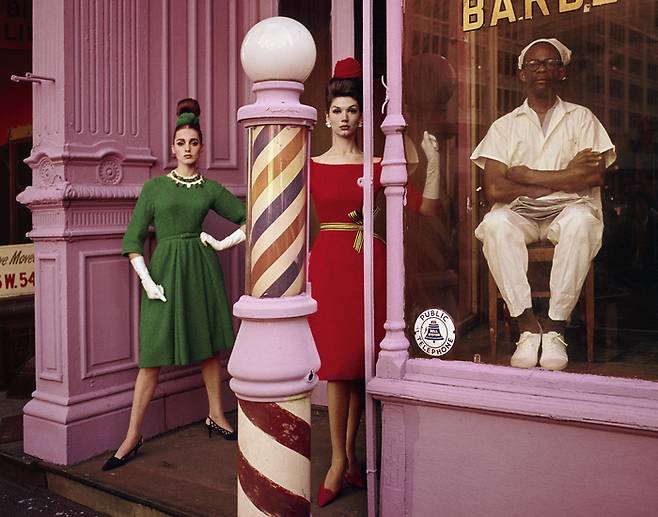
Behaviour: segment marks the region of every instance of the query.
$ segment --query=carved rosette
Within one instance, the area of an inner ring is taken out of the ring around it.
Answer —
[[[58,172],[53,163],[49,157],[44,157],[39,160],[37,167],[41,185],[46,186],[52,186],[56,183],[60,183],[64,181],[62,175]]]
[[[97,170],[97,178],[98,182],[104,185],[117,185],[122,181],[123,175],[122,167],[118,159],[114,157],[108,157],[101,162]]]

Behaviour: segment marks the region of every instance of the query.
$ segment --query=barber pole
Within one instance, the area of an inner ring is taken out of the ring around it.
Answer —
[[[238,505],[242,510],[240,515],[267,515],[308,516],[310,512],[310,416],[310,403],[308,395],[296,399],[277,403],[257,403],[241,400],[239,406],[240,449],[238,455]]]
[[[246,273],[246,292],[235,305],[234,312],[242,321],[228,367],[232,376],[231,387],[238,397],[238,516],[310,516],[310,443],[311,391],[318,382],[316,374],[320,364],[307,318],[318,306],[311,296],[306,274],[308,250],[308,187],[309,133],[316,120],[316,110],[299,102],[303,84],[315,63],[315,48],[311,35],[300,23],[282,16],[260,21],[244,38],[241,53],[243,67],[254,83],[255,103],[238,109],[238,119],[249,131]]]
[[[248,284],[253,296],[262,297],[272,297],[298,295],[302,293],[305,286],[307,190],[306,185],[307,128],[271,124],[270,126],[257,126],[251,129],[251,153],[253,160],[251,167],[249,210],[250,214],[250,263]]]

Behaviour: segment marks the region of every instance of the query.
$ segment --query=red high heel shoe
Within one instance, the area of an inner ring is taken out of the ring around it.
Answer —
[[[340,493],[340,489],[334,492],[324,487],[323,483],[319,488],[317,496],[317,502],[318,506],[323,507],[331,503],[338,497]]]

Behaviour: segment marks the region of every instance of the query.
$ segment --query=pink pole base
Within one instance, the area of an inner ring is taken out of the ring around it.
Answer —
[[[277,401],[310,391],[316,386],[318,379],[315,373],[320,368],[320,361],[309,326],[307,316],[317,310],[317,304],[307,293],[296,296],[266,299],[243,295],[234,307],[234,314],[243,320],[228,365],[228,370],[232,377],[230,384],[231,388],[240,399],[262,402],[269,401]]]

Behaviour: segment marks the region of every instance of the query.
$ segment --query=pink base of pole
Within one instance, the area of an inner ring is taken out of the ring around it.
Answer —
[[[230,382],[231,388],[240,399],[256,401],[274,401],[312,391],[318,381],[315,372],[320,368],[320,361],[306,317],[317,310],[317,304],[307,293],[303,295],[270,299],[242,296],[234,307],[234,314],[243,320],[228,365],[228,370],[233,378]]]

